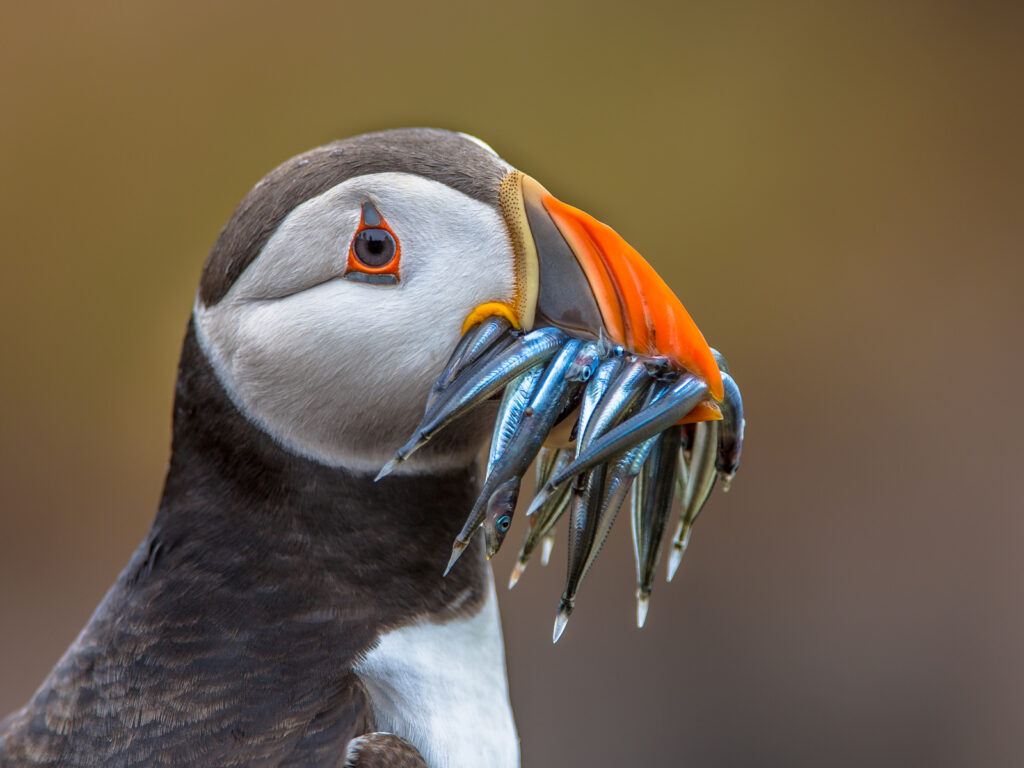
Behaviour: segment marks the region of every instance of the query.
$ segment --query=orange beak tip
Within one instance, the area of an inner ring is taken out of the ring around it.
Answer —
[[[724,398],[724,390],[719,369],[703,335],[678,298],[648,262],[614,230],[582,211],[560,201],[539,187],[540,203],[572,251],[590,287],[605,326],[612,340],[633,352],[665,356],[692,373],[703,378],[716,402]]]
[[[716,363],[709,372],[710,376],[706,377],[710,393],[716,402],[722,402],[724,398],[724,387],[721,376],[721,373]]]
[[[701,422],[722,420],[723,416],[719,406],[713,401],[708,399],[699,403],[685,416],[677,422],[677,425],[681,425]]]

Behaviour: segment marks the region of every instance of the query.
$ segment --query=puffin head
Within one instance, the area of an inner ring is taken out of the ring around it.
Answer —
[[[481,141],[463,134],[431,129],[403,129],[361,135],[315,149],[279,165],[249,192],[220,234],[205,264],[194,308],[196,335],[222,386],[240,411],[289,451],[327,465],[375,473],[417,425],[432,384],[467,326],[490,315],[502,315],[518,328],[556,326],[582,337],[604,337],[636,353],[665,356],[670,363],[705,379],[715,400],[722,397],[722,382],[711,351],[681,303],[649,265],[612,229],[550,195],[537,181],[508,165]],[[401,470],[422,471],[465,465],[475,456],[489,433],[488,409],[480,409],[433,441]],[[704,406],[703,419],[718,416],[711,401]]]

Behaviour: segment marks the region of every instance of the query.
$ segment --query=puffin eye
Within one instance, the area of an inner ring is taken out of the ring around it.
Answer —
[[[373,268],[381,268],[393,259],[396,251],[395,239],[387,230],[378,228],[359,230],[353,241],[353,253],[360,263]]]
[[[511,517],[508,515],[502,515],[496,522],[496,526],[500,532],[506,532],[509,530],[511,522]]]
[[[399,265],[401,254],[401,249],[399,241],[382,215],[370,201],[362,202],[360,223],[349,249],[347,265],[344,277],[354,281],[378,285],[396,285],[399,281]]]

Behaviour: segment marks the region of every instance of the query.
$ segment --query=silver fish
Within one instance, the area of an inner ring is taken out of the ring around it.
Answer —
[[[498,410],[487,462],[487,477],[491,476],[493,469],[504,453],[519,427],[539,381],[545,369],[539,366],[522,374],[507,386]],[[510,527],[520,488],[520,477],[515,477],[498,486],[488,500],[483,525],[485,529],[487,556],[492,557],[496,552]]]
[[[538,542],[541,544],[541,562],[544,567],[548,564],[555,537],[555,527],[561,516],[568,507],[570,496],[570,486],[562,485],[558,492],[549,497],[537,507],[533,515],[528,517],[530,526],[510,578],[510,588],[517,582]],[[573,454],[567,450],[542,449],[552,457],[551,461],[538,466],[536,478],[536,488],[542,488],[550,477],[571,462]]]
[[[638,358],[632,358],[610,384],[587,423],[583,435],[576,440],[581,453],[597,436],[603,434],[623,417],[628,410],[645,392],[654,381],[649,374],[647,365]]]
[[[607,345],[602,341],[587,341],[580,347],[570,367],[566,373],[566,381],[581,385],[572,389],[572,396],[566,400],[563,410],[558,416],[548,437],[556,446],[575,439],[583,387],[593,376],[598,366],[602,354],[606,353]]]
[[[543,565],[547,564],[554,538],[555,528],[559,520],[569,506],[571,485],[564,484],[537,510],[536,514],[529,518],[529,528],[519,552],[509,582],[509,590],[519,581],[537,545],[541,544],[541,560]],[[570,459],[566,454],[566,462]]]
[[[583,342],[570,339],[557,353],[547,366],[541,378],[536,384],[519,426],[500,457],[496,461],[484,482],[482,491],[455,541],[446,574],[462,554],[476,529],[483,521],[491,498],[510,478],[522,476],[538,453],[547,435],[578,383],[569,381],[566,377]],[[499,544],[505,533],[496,530],[492,532]]]
[[[677,494],[681,499],[683,489],[687,481],[689,472],[689,464],[685,449],[686,441],[685,436],[681,441],[678,453],[677,492]]]
[[[540,488],[547,479],[563,469],[571,463],[573,455],[571,451],[567,450],[549,450],[554,459],[546,466],[538,468],[536,485]],[[551,506],[553,497],[547,500],[545,504],[539,505],[538,513],[543,518],[545,512],[551,511],[546,508]],[[567,490],[567,486],[563,485],[560,490]],[[563,494],[556,494],[557,497]]]
[[[553,632],[553,642],[557,642],[564,631],[573,610],[578,587],[583,575],[583,569],[587,553],[592,547],[598,508],[601,502],[606,470],[605,465],[599,465],[586,475],[575,479],[571,493],[568,538],[569,554],[568,558],[566,584],[557,611]]]
[[[593,545],[587,553],[580,577],[581,582],[593,564],[609,534],[619,511],[628,495],[633,483],[649,456],[658,438],[653,437],[626,452],[610,463],[607,471],[601,503],[596,515]]]
[[[679,426],[671,426],[658,437],[634,487],[632,510],[632,528],[637,576],[637,625],[642,628],[646,620],[650,593],[653,586],[654,572],[660,553],[663,535],[672,507],[672,501],[678,464]]]
[[[745,425],[742,400],[739,388],[734,379],[727,373],[722,373],[724,397],[721,407],[723,418],[719,425],[716,464],[716,469],[722,482],[723,492],[728,490],[740,462]]]
[[[718,443],[719,421],[709,421],[697,423],[691,459],[688,469],[688,478],[683,490],[679,522],[675,533],[667,567],[667,580],[671,581],[677,571],[690,538],[692,527],[713,489],[716,477],[715,468],[715,460]]]
[[[492,439],[487,468],[488,475],[502,456],[520,423],[544,369],[538,367],[528,372],[507,388],[498,416]],[[500,486],[489,499],[483,525],[486,541],[487,558],[493,557],[500,547],[510,527],[521,485],[521,476],[516,476]],[[600,349],[596,342],[589,342],[581,345],[565,374],[566,382],[581,382],[587,379],[595,366]]]
[[[707,385],[701,380],[690,375],[684,375],[654,402],[610,429],[605,433],[594,438],[571,464],[552,478],[548,485],[557,485],[666,430],[687,414],[701,401],[706,398],[708,391]]]
[[[689,460],[690,452],[692,448],[696,424],[694,423],[683,424],[683,429],[681,439],[681,443],[680,447],[686,460]]]
[[[539,366],[522,374],[507,385],[495,421],[487,462],[487,474],[489,475],[494,465],[503,453],[518,428],[538,382],[545,369]]]
[[[602,398],[613,380],[621,370],[625,362],[622,356],[623,352],[621,346],[611,350],[612,357],[603,360],[587,383],[580,402],[577,423],[575,427],[575,456],[579,453],[582,441],[581,437]],[[555,491],[555,487],[550,481],[552,476],[548,475],[542,483],[539,477],[535,495],[526,513],[528,517],[534,515]]]
[[[496,359],[479,360],[464,372],[442,397],[428,411],[410,439],[396,453],[393,459],[382,468],[376,479],[380,480],[431,438],[438,431],[452,421],[488,399],[526,370],[542,364],[556,355],[565,342],[566,334],[558,329],[546,328],[534,331],[518,339]]]
[[[542,540],[541,562],[542,566],[547,566],[554,547],[555,537],[555,529],[553,528]],[[566,497],[565,509],[568,507],[569,494]]]
[[[574,604],[579,587],[602,548],[633,482],[659,438],[653,437],[616,457],[607,465],[598,465],[586,475],[585,488],[578,500],[572,507],[567,579],[559,611],[566,618],[559,622],[562,632]],[[648,407],[665,394],[665,388],[649,387],[649,381],[643,407]],[[599,419],[603,416],[594,416],[595,430],[600,429]],[[628,390],[632,386],[624,381],[620,391]],[[613,384],[607,397],[616,397],[613,393],[617,385]]]
[[[719,369],[723,373],[729,373],[729,365],[724,355],[716,349],[712,348],[709,348],[714,358]]]
[[[605,341],[586,341],[580,347],[574,360],[566,374],[567,380],[582,383],[587,382],[596,371],[602,358],[607,354],[608,346]]]
[[[586,431],[589,422],[611,383],[621,370],[625,363],[621,347],[614,349],[614,356],[602,361],[588,383],[580,403],[580,410],[576,430],[576,447],[575,454],[578,455],[580,449],[581,437]]]
[[[483,524],[485,538],[487,559],[494,556],[500,548],[506,535],[510,528],[516,503],[518,499],[521,482],[521,476],[514,476],[498,487],[496,491],[489,498]]]
[[[535,486],[541,487],[551,475],[554,468],[560,461],[564,459],[565,452],[559,449],[543,446],[540,451],[535,466]]]
[[[441,374],[435,381],[431,393],[431,402],[438,393],[450,385],[459,373],[493,346],[497,346],[499,340],[513,340],[512,327],[506,318],[498,316],[491,316],[467,330],[462,336]]]

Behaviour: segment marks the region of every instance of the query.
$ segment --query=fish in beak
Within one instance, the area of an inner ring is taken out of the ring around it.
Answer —
[[[569,572],[553,636],[556,641],[565,627],[581,582],[598,552],[627,493],[634,493],[634,509],[656,509],[656,524],[634,526],[641,601],[637,611],[642,625],[678,472],[687,473],[689,455],[684,449],[685,425],[726,419],[721,447],[723,473],[735,470],[742,441],[742,405],[734,378],[723,379],[724,358],[714,352],[678,298],[642,256],[611,228],[582,211],[558,200],[531,177],[513,169],[502,179],[499,200],[515,255],[515,291],[510,301],[492,301],[477,306],[464,321],[462,338],[432,389],[421,424],[378,476],[378,481],[453,420],[509,388],[499,412],[482,492],[452,548],[450,571],[481,526],[486,530],[489,558],[500,546],[511,520],[521,478],[545,443],[564,457],[547,473],[527,514],[532,523],[511,583],[515,583],[539,537],[550,537],[567,499],[572,501]],[[523,392],[524,382],[546,382]],[[649,499],[651,489],[659,489],[656,504]],[[658,460],[647,460],[654,443]],[[525,408],[511,408],[522,398]],[[646,478],[631,489],[635,477]]]

